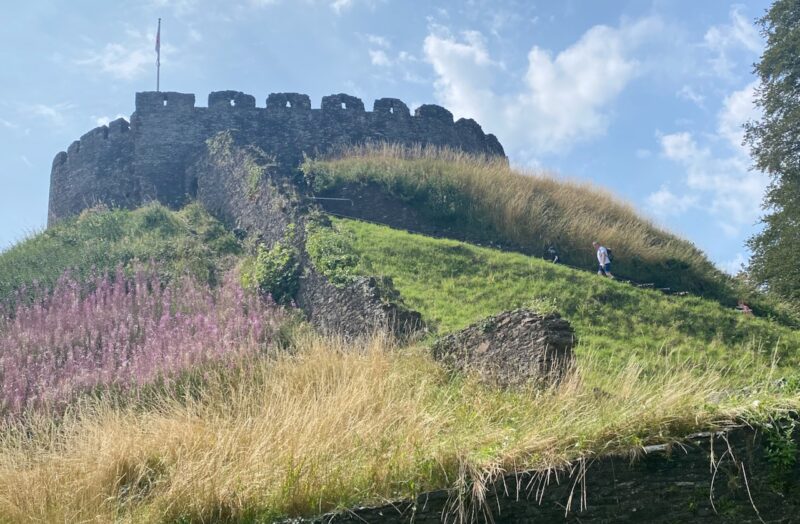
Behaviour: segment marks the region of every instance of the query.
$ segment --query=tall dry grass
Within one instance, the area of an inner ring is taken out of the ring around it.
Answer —
[[[27,420],[0,432],[0,522],[123,522],[196,520],[204,522],[315,514],[350,505],[406,497],[428,489],[459,486],[480,501],[483,486],[498,475],[515,469],[555,467],[581,456],[611,452],[678,437],[699,428],[722,426],[744,412],[751,403],[731,395],[722,403],[715,399],[726,386],[724,375],[711,371],[699,372],[674,363],[668,374],[647,377],[634,362],[617,373],[597,372],[590,357],[561,384],[548,390],[502,391],[485,388],[469,378],[450,377],[420,350],[398,350],[379,337],[354,347],[341,342],[311,337],[302,339],[294,352],[263,360],[248,360],[234,373],[208,374],[199,393],[189,399],[166,393],[146,408],[100,400],[86,401],[57,424],[45,418]],[[783,400],[796,407],[797,399]],[[777,401],[762,404],[774,409]]]
[[[657,226],[636,212],[633,207],[608,192],[590,184],[558,179],[542,171],[527,171],[511,168],[504,158],[476,156],[453,150],[428,147],[405,147],[393,144],[379,143],[345,149],[328,158],[306,161],[303,169],[317,191],[325,191],[347,183],[374,183],[419,209],[433,220],[445,222],[474,234],[484,234],[485,239],[518,246],[530,254],[541,255],[550,244],[559,248],[562,261],[589,269],[596,267],[597,263],[592,245],[594,239],[613,249],[615,270],[629,278],[695,292],[714,293],[725,287],[726,279],[693,244]]]

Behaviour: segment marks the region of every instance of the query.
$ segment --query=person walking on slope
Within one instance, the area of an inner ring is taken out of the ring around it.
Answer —
[[[592,243],[595,250],[596,250],[596,254],[599,264],[598,275],[606,276],[613,279],[615,277],[610,273],[611,262],[611,258],[608,249],[595,241]]]

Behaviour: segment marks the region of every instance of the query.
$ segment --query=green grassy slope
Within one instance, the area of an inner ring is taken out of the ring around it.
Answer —
[[[639,214],[629,205],[603,190],[589,185],[562,180],[538,173],[527,173],[512,169],[502,160],[478,158],[451,151],[431,149],[404,149],[390,144],[352,149],[340,157],[306,161],[302,168],[313,187],[318,192],[334,194],[344,186],[370,185],[416,210],[427,222],[479,243],[498,243],[511,245],[525,253],[541,256],[550,244],[557,247],[564,262],[579,267],[591,268],[597,265],[590,243],[595,239],[614,250],[614,272],[630,279],[714,298],[732,306],[742,297],[758,311],[792,319],[795,315],[782,306],[720,272],[696,246],[657,226]]]
[[[662,362],[664,354],[699,364],[716,366],[766,364],[775,353],[784,366],[796,364],[800,347],[800,333],[775,321],[744,316],[711,300],[689,296],[668,296],[656,291],[642,289],[523,255],[484,248],[456,241],[430,238],[359,221],[338,219],[333,222],[339,230],[351,236],[352,245],[358,255],[358,273],[390,276],[409,307],[418,309],[440,334],[461,328],[483,317],[521,306],[557,310],[572,323],[581,342],[579,350],[599,355],[611,366],[620,365],[634,355],[642,362]]]
[[[0,254],[0,301],[7,299],[18,289],[36,282],[49,288],[67,268],[83,278],[94,271],[113,270],[118,264],[128,268],[135,262],[159,261],[170,275],[188,272],[205,281],[214,282],[226,257],[241,252],[240,243],[199,205],[190,205],[177,213],[157,204],[152,204],[133,211],[117,210],[89,210],[74,218],[66,220],[17,244]]]

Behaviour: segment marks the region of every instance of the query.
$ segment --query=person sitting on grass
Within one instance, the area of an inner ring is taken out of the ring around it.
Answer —
[[[597,258],[599,263],[598,275],[606,276],[612,279],[615,277],[610,273],[611,262],[611,258],[608,249],[596,242],[591,243],[596,251]]]

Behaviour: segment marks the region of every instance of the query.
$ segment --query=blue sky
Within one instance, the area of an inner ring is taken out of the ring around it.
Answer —
[[[233,89],[253,94],[262,108],[269,92],[294,91],[310,94],[314,108],[325,94],[344,92],[362,97],[369,109],[374,98],[399,97],[411,106],[433,102],[445,105],[458,117],[472,117],[501,140],[513,164],[608,188],[663,226],[693,241],[724,269],[733,270],[748,257],[744,242],[757,228],[766,177],[749,169],[751,162],[741,142],[741,123],[759,115],[751,100],[755,86],[752,67],[764,45],[752,22],[770,5],[765,0],[742,3],[655,0],[617,1],[425,0],[232,0],[224,3],[201,0],[142,0],[133,2],[39,0],[4,7],[0,43],[0,250],[45,225],[50,165],[54,155],[91,128],[133,111],[134,92],[155,88],[154,39],[157,17],[162,17],[162,89],[196,93],[201,105],[212,90]]]

